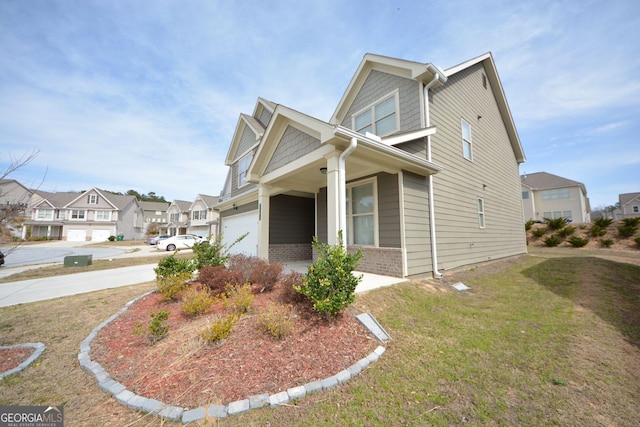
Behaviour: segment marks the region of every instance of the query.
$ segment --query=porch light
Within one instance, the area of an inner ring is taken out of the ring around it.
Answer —
[[[327,174],[327,167],[321,167],[320,170],[321,173],[325,175]]]

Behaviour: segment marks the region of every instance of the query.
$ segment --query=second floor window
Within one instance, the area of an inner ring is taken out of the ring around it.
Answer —
[[[463,119],[461,119],[462,140],[463,148],[463,157],[468,160],[472,160],[472,141],[471,128],[470,124]]]
[[[80,219],[84,220],[85,218],[85,210],[72,210],[71,213],[71,219],[75,219],[80,220]]]
[[[570,193],[569,188],[559,188],[561,189],[543,190],[542,193],[542,200],[551,200],[566,199],[570,199]]]
[[[92,194],[88,195],[88,203],[91,204],[97,204],[98,202],[98,196],[95,194]]]
[[[238,165],[238,188],[246,184],[248,170],[251,164],[253,154],[249,153],[239,160]]]
[[[96,211],[96,220],[99,221],[110,221],[111,219],[111,211]]]
[[[352,120],[353,130],[364,135],[369,132],[379,136],[384,136],[399,130],[398,113],[398,93],[396,92],[378,102],[353,116]]]
[[[178,213],[173,213],[171,214],[170,215],[170,221],[173,222],[179,222],[180,214]]]
[[[37,219],[42,220],[52,220],[53,218],[53,212],[55,212],[51,209],[38,209],[37,214]]]

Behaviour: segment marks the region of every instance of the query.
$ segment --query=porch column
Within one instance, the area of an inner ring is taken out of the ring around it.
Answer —
[[[271,187],[267,185],[259,185],[258,192],[259,235],[258,238],[258,257],[269,261],[269,233],[270,211],[270,193]]]
[[[327,158],[327,240],[329,245],[334,245],[338,244],[338,233],[340,225],[340,198],[339,167],[338,163],[339,153],[336,153]]]

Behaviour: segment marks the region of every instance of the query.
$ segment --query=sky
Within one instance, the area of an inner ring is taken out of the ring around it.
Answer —
[[[198,194],[219,195],[228,170],[224,162],[240,113],[252,114],[259,96],[328,122],[365,52],[448,68],[491,51],[528,161],[520,166],[520,173],[547,172],[585,183],[592,208],[617,203],[619,193],[640,192],[640,2],[635,0],[590,1],[374,0],[199,1],[189,0],[0,0],[0,172],[27,153],[38,152],[32,161],[9,176],[27,186],[48,191],[82,191],[93,187],[123,193],[129,190],[192,202]]]

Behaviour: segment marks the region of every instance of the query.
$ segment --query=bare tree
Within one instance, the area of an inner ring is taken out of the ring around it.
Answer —
[[[0,206],[0,243],[4,244],[11,242],[9,247],[5,247],[4,251],[5,255],[10,254],[20,244],[12,237],[12,230],[24,219],[25,215],[28,211],[29,193],[23,193],[13,197],[9,194],[2,194],[4,201]],[[33,161],[40,151],[36,149],[32,149],[19,157],[10,156],[10,160],[7,166],[0,170],[0,181],[10,179],[11,174],[24,167]],[[43,183],[44,178],[39,184],[38,187]]]

